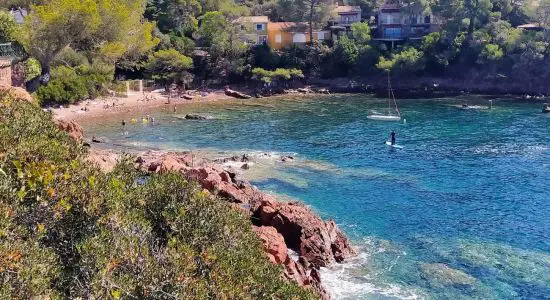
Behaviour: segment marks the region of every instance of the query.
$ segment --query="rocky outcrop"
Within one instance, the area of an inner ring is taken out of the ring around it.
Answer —
[[[303,263],[292,260],[288,253],[288,249],[285,243],[284,237],[273,227],[267,226],[262,226],[260,227],[254,227],[254,229],[260,238],[269,259],[274,264],[279,264],[284,266],[284,277],[295,282],[302,287],[313,289],[322,299],[330,299],[326,291],[322,286],[317,271],[306,270]],[[304,259],[300,260],[304,263]]]
[[[223,168],[219,163],[226,161],[222,159],[217,163],[195,157],[193,153],[166,153],[150,151],[142,154],[136,160],[136,167],[149,172],[179,172],[190,179],[199,183],[207,194],[219,197],[229,202],[231,207],[237,209],[250,218],[255,226],[255,230],[262,241],[268,257],[272,263],[284,265],[284,276],[288,279],[296,282],[301,286],[312,289],[323,299],[329,299],[328,295],[322,286],[319,271],[319,267],[326,267],[335,262],[342,262],[347,258],[354,254],[348,240],[333,220],[325,222],[304,205],[297,202],[285,203],[279,202],[272,196],[262,192],[247,181],[237,179],[237,174]],[[105,158],[97,154],[95,159],[89,159],[99,165],[114,162],[109,157]],[[249,156],[230,157],[227,161],[249,161]],[[299,259],[295,261],[288,254],[290,248],[298,254]]]
[[[33,98],[24,88],[8,86],[4,85],[0,85],[0,93],[10,93],[14,98],[15,99],[20,101],[35,102]]]
[[[230,89],[226,87],[225,90],[225,94],[228,96],[233,97],[239,99],[248,99],[252,98],[251,96],[234,90]]]
[[[120,157],[121,156],[117,153],[109,150],[91,149],[88,151],[88,155],[87,159],[91,164],[95,165],[100,168],[104,172],[108,172],[112,171],[119,161]]]
[[[60,119],[54,121],[60,130],[67,132],[70,137],[74,140],[78,142],[82,142],[83,138],[83,131],[81,126],[77,123],[73,121],[67,121]]]
[[[271,200],[264,200],[253,215],[260,221],[262,225],[274,227],[283,235],[288,246],[296,251],[316,268],[328,266],[335,262],[342,262],[347,258],[354,254],[354,252],[347,239],[340,230],[334,221],[324,222],[309,209],[299,202],[283,203]]]

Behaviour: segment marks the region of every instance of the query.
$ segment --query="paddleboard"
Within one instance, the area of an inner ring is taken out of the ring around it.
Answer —
[[[397,145],[392,145],[390,141],[386,141],[385,144],[390,147],[398,149],[403,149],[403,146],[402,146],[395,144]]]

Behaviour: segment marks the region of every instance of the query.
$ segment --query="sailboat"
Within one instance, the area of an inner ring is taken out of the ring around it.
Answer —
[[[398,109],[394,93],[392,88],[391,86],[390,73],[388,70],[388,96],[387,100],[388,106],[388,113],[386,114],[372,114],[367,116],[368,119],[382,121],[400,121],[401,117],[399,109]],[[395,113],[397,114],[392,114],[391,102],[393,98],[393,103],[395,107]]]

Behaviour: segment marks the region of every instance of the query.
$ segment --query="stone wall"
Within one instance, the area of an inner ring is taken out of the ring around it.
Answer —
[[[11,86],[12,84],[12,76],[11,63],[11,59],[0,58],[0,86]]]

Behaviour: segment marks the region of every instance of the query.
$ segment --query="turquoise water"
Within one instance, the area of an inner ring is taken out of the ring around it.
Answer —
[[[388,123],[367,120],[366,116],[374,110],[383,111],[384,99],[350,95],[307,98],[279,98],[184,107],[176,113],[165,111],[147,112],[156,118],[156,125],[130,124],[126,135],[122,134],[118,120],[102,120],[100,124],[84,124],[88,135],[105,136],[109,142],[125,147],[145,147],[176,150],[205,149],[217,156],[233,153],[267,153],[296,155],[296,162],[282,163],[275,159],[257,163],[258,171],[250,177],[259,188],[304,202],[325,218],[333,218],[352,239],[360,254],[348,263],[322,272],[324,282],[334,299],[550,299],[550,117],[540,113],[542,104],[527,104],[504,99],[494,99],[495,108],[491,110],[461,110],[451,106],[467,99],[399,100],[400,108],[406,119],[406,124]],[[405,148],[393,151],[383,144],[392,128],[397,131],[397,142]],[[212,115],[216,119],[207,121],[189,121],[181,118],[188,112]],[[488,103],[482,98],[468,98],[469,103]]]

